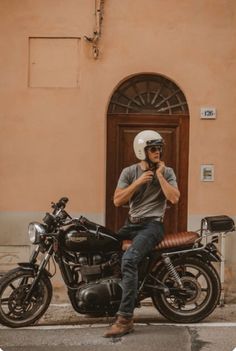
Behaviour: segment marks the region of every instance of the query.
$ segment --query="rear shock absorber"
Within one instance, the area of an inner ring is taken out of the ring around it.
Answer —
[[[181,288],[183,288],[183,285],[180,278],[178,273],[175,268],[171,260],[167,255],[163,255],[163,260],[165,265],[167,269],[170,274],[170,275],[178,285]]]

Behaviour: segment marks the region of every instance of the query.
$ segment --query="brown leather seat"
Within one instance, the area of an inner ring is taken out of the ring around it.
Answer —
[[[189,231],[185,231],[187,232],[182,232],[171,234],[167,234],[165,235],[163,240],[155,247],[155,250],[158,250],[171,248],[183,246],[186,246],[194,243],[196,239],[200,238],[199,237],[198,233]],[[133,241],[129,240],[124,240],[123,242],[122,249],[125,251],[129,248]]]

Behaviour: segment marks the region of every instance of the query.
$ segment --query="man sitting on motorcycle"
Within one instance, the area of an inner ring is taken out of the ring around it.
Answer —
[[[136,135],[134,142],[134,151],[137,158],[141,161],[124,169],[121,174],[118,183],[114,196],[114,203],[117,208],[129,202],[129,216],[124,226],[120,229],[119,234],[126,238],[133,239],[132,244],[122,257],[122,298],[117,315],[116,321],[104,335],[106,337],[115,337],[124,335],[133,331],[133,313],[137,296],[138,280],[138,263],[164,238],[163,219],[168,199],[173,205],[178,202],[180,195],[173,169],[165,166],[165,163],[161,160],[162,156],[164,141],[160,134],[151,130],[145,130]]]

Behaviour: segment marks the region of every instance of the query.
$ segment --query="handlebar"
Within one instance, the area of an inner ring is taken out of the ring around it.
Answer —
[[[63,224],[66,220],[68,218],[72,219],[72,217],[64,210],[69,199],[67,197],[63,197],[56,203],[52,202],[50,206],[54,209],[53,210],[52,214],[48,213],[47,212],[43,220],[45,224],[46,224],[49,226],[55,226]]]
[[[67,203],[70,200],[66,197],[62,197],[56,204],[52,202],[51,205],[52,203],[52,208],[56,210],[62,209],[61,210],[65,208]]]

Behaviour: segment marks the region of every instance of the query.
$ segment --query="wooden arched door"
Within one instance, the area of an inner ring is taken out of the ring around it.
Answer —
[[[125,167],[137,162],[133,150],[133,140],[136,134],[142,130],[149,129],[158,131],[165,138],[165,148],[163,159],[167,165],[173,168],[176,174],[181,194],[180,202],[174,206],[169,204],[164,223],[166,232],[170,233],[187,229],[187,203],[188,169],[189,129],[189,118],[187,102],[183,93],[173,82],[159,75],[151,75],[148,74],[136,76],[123,83],[114,93],[109,106],[107,125],[107,163],[106,196],[106,225],[113,230],[117,230],[123,225],[128,212],[128,205],[117,209],[113,204],[113,196],[121,170]]]

